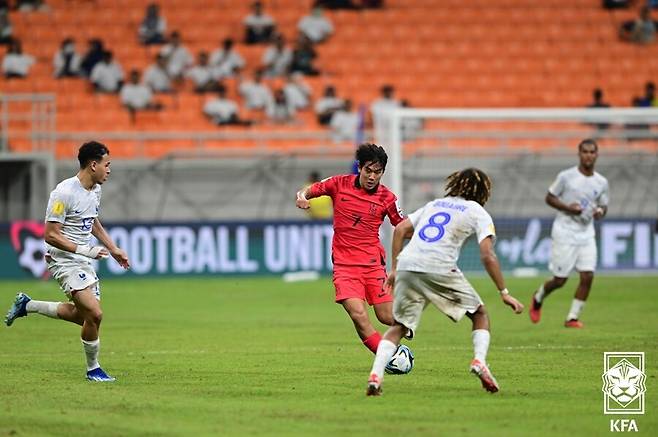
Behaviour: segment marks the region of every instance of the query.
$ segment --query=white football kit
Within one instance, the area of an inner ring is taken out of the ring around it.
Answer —
[[[69,240],[78,245],[89,245],[93,226],[100,208],[101,186],[97,184],[92,190],[85,189],[78,178],[74,176],[59,183],[50,195],[45,218],[46,222],[57,222],[62,224],[62,234]],[[58,249],[46,243],[46,261],[50,272],[57,281],[70,300],[73,292],[95,285],[92,290],[100,301],[100,289],[95,271],[91,259],[82,255]]]
[[[491,217],[481,205],[474,201],[469,201],[459,197],[448,197],[440,199],[435,199],[408,216],[414,227],[414,233],[410,241],[398,257],[397,273],[393,309],[394,319],[412,331],[416,331],[422,312],[430,302],[454,321],[458,321],[468,312],[473,314],[482,303],[481,298],[459,269],[457,263],[462,246],[470,235],[475,234],[479,243],[489,236],[495,238],[495,229]]]
[[[555,277],[568,277],[570,272],[575,268],[578,272],[595,270],[597,259],[597,251],[593,221],[593,216],[596,208],[609,205],[609,190],[607,178],[596,172],[591,176],[584,175],[574,166],[559,173],[555,180],[547,190],[567,205],[577,203],[581,205],[583,212],[579,215],[571,215],[559,210],[552,226],[552,247],[549,268]]]

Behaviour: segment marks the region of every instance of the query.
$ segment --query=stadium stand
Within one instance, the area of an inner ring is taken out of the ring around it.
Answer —
[[[322,75],[306,78],[316,99],[328,83],[336,86],[338,93],[351,99],[356,105],[367,105],[377,97],[382,84],[394,85],[397,97],[407,99],[413,107],[585,107],[589,102],[592,89],[600,86],[612,106],[630,106],[631,99],[646,82],[658,76],[658,45],[636,46],[619,41],[618,24],[637,16],[635,10],[603,10],[600,0],[496,0],[388,0],[384,9],[356,11],[325,11],[336,29],[329,41],[316,47],[319,55],[316,64]],[[57,101],[56,124],[58,132],[194,131],[236,130],[212,125],[201,112],[205,97],[195,94],[189,80],[179,86],[175,94],[157,97],[165,105],[162,112],[138,114],[133,123],[116,96],[95,94],[85,79],[56,79],[53,75],[52,59],[64,37],[73,37],[81,48],[89,38],[101,38],[127,72],[134,67],[143,71],[152,61],[160,46],[143,46],[138,39],[138,29],[149,0],[80,1],[49,0],[50,12],[10,12],[14,35],[21,40],[25,51],[38,59],[27,80],[0,80],[1,92],[55,93]],[[169,30],[180,30],[184,42],[195,57],[200,50],[210,51],[226,36],[243,41],[243,19],[249,12],[250,2],[239,0],[162,0],[158,2]],[[312,0],[265,0],[265,10],[276,19],[277,29],[291,42],[296,38],[298,20],[308,12]],[[260,64],[266,45],[237,44],[235,49],[246,59],[245,75],[250,75]],[[317,123],[311,109],[298,113],[295,129],[307,131],[327,131]],[[287,131],[292,127],[258,123],[252,127],[239,129]],[[225,79],[229,97],[240,101],[235,78]],[[58,157],[69,156],[71,146],[58,143]],[[264,117],[242,110],[242,118],[260,120]],[[155,157],[168,147],[148,148]],[[276,89],[282,82],[278,79],[268,79]],[[18,141],[11,144],[15,148],[26,147]],[[254,146],[249,140],[236,145]]]

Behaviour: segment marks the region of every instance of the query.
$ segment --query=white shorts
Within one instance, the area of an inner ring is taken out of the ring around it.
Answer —
[[[579,245],[552,241],[551,252],[551,256],[549,264],[549,269],[555,277],[567,278],[574,268],[579,272],[594,272],[596,267],[597,259],[597,248],[595,240],[591,239],[587,244]]]
[[[397,271],[394,293],[393,314],[395,321],[414,331],[417,329],[424,308],[431,303],[455,322],[459,321],[467,312],[474,313],[483,302],[475,290],[460,271],[442,274],[402,271]]]
[[[56,261],[51,259],[47,263],[49,271],[58,283],[70,301],[75,291],[83,290],[89,287],[97,300],[100,300],[100,287],[98,278],[91,262],[74,260],[66,260]]]

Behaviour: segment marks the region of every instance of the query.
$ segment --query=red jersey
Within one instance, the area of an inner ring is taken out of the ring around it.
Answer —
[[[334,216],[333,220],[334,234],[332,244],[332,260],[335,265],[350,266],[380,266],[385,264],[386,255],[379,238],[379,229],[386,215],[394,227],[404,219],[402,212],[397,204],[397,198],[385,185],[379,184],[374,192],[368,192],[359,185],[358,175],[338,175],[313,184],[309,189],[309,198],[324,195],[330,196],[333,200]]]

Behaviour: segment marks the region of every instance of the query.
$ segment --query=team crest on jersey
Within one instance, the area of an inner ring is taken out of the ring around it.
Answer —
[[[400,205],[398,200],[396,200],[395,203],[396,210],[401,217],[404,217],[404,215],[402,207]]]
[[[379,208],[374,204],[370,204],[369,209],[370,216],[371,215],[377,215],[378,213]]]

